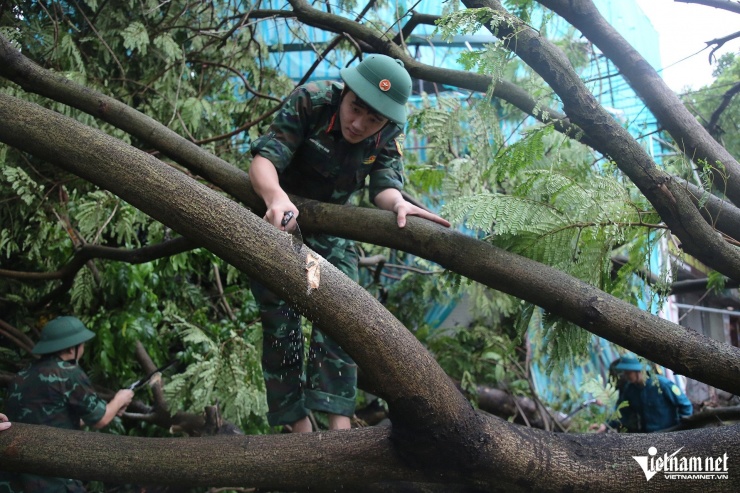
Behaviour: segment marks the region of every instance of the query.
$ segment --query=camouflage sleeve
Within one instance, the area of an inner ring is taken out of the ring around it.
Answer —
[[[403,147],[403,133],[388,142],[381,153],[378,155],[370,173],[369,188],[369,198],[372,203],[379,192],[392,187],[401,191],[404,185],[403,162],[402,145]]]
[[[284,171],[289,165],[296,150],[304,140],[310,125],[310,116],[313,106],[309,92],[304,87],[299,87],[290,95],[270,126],[267,133],[253,142],[249,148],[253,156],[258,154],[271,161],[279,172]]]
[[[69,379],[67,385],[67,392],[68,404],[71,410],[77,415],[88,425],[94,425],[103,418],[106,410],[107,403],[96,394],[88,377],[79,367],[78,371],[74,372]]]

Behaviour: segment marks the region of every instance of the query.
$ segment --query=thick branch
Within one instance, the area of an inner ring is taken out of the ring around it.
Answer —
[[[467,277],[526,300],[564,317],[594,333],[628,348],[678,372],[732,393],[740,393],[740,349],[714,341],[642,311],[557,270],[501,250],[475,239],[411,216],[405,230],[398,231],[391,212],[302,201],[298,203],[306,231],[314,230],[400,249],[434,261]],[[152,158],[139,174],[130,164],[116,177],[112,163],[102,170],[96,163],[101,154],[112,161],[114,156],[123,155],[120,162],[141,160],[137,153],[120,142],[78,124],[73,129],[66,119],[40,107],[6,96],[1,96],[0,112],[9,117],[0,121],[0,140],[66,168],[115,193],[159,220],[188,235],[194,240],[208,241],[209,249],[241,268],[245,259],[232,262],[233,251],[213,240],[220,238],[221,228],[235,242],[244,213],[233,211],[237,218],[233,222],[218,216],[199,228],[189,215],[214,214],[221,208],[231,211],[231,202],[209,189],[183,201],[181,189],[169,190],[178,185],[184,187],[179,173]],[[265,268],[256,269],[256,278],[271,276],[270,286],[282,294],[288,288],[275,280],[286,274],[282,264],[273,272]],[[104,141],[108,147],[96,154],[77,144],[94,134],[93,142]],[[260,256],[266,244],[250,237],[256,244],[251,248],[238,247],[238,251]],[[275,263],[274,257],[266,256],[243,268],[251,276],[256,265]],[[276,232],[262,221],[252,225],[267,236]],[[61,129],[67,141],[48,137]],[[150,184],[142,179],[157,170]],[[283,235],[289,252],[290,235]],[[379,227],[370,229],[364,226],[372,223]],[[151,196],[153,190],[161,190],[161,194]],[[160,174],[168,176],[162,185]],[[336,299],[345,299],[347,295],[337,295]],[[130,176],[139,178],[131,184]]]
[[[170,256],[190,250],[197,247],[184,237],[180,237],[157,245],[152,245],[136,249],[126,249],[93,245],[85,245],[76,250],[72,259],[62,269],[51,272],[29,272],[0,269],[0,277],[26,281],[49,280],[73,280],[77,273],[89,260],[97,258],[124,262],[132,264],[139,264]]]
[[[740,280],[740,255],[734,247],[721,240],[701,216],[688,195],[671,177],[657,167],[645,150],[635,140],[597,101],[575,72],[563,52],[520,20],[506,11],[498,0],[462,0],[468,8],[490,8],[504,20],[488,28],[499,35],[510,39],[509,48],[540,74],[562,99],[568,115],[593,139],[600,142],[601,146],[653,205],[673,234],[680,238],[684,251],[708,266],[732,278]],[[575,3],[583,4],[585,0],[574,0]],[[700,126],[701,132],[707,132]]]
[[[247,204],[261,204],[261,200],[246,183],[246,173],[202,149],[155,120],[112,98],[75,83],[61,75],[43,69],[25,57],[0,34],[0,74],[27,90],[50,98],[81,110],[99,118],[149,143],[156,142],[157,149],[165,155],[182,164],[195,173],[216,184],[232,184],[233,188],[224,190],[235,196],[247,196]]]
[[[716,109],[712,114],[709,121],[706,126],[708,132],[718,140],[721,135],[719,125],[719,120],[722,114],[729,106],[731,101],[736,94],[740,93],[740,82],[736,82],[730,89],[723,94],[722,100]]]
[[[740,210],[736,206],[697,186],[682,180],[678,180],[682,187],[686,188],[688,194],[693,202],[707,222],[719,231],[731,238],[736,240],[740,240]]]
[[[306,201],[301,207],[303,221],[302,228],[313,230],[320,221],[323,232],[395,248],[437,262],[443,267],[493,288],[529,301],[567,319],[593,333],[618,344],[682,374],[736,394],[740,393],[740,374],[732,378],[731,373],[740,372],[740,349],[703,337],[696,332],[647,313],[562,272],[456,232],[430,226],[421,220],[412,217],[402,234],[392,227],[394,220],[391,213],[374,210],[358,211],[352,208]],[[380,225],[371,232],[361,226],[370,222]],[[713,365],[717,357],[724,358],[727,364]],[[719,382],[718,378],[730,377],[731,381]],[[365,218],[358,222],[359,213]]]
[[[73,431],[18,423],[0,434],[0,457],[4,470],[14,472],[35,472],[120,483],[181,485],[190,487],[205,486],[249,486],[286,491],[371,491],[375,482],[450,484],[455,492],[454,485],[469,485],[467,491],[512,492],[606,492],[640,491],[645,488],[645,477],[632,456],[646,456],[649,447],[656,447],[661,454],[681,450],[681,457],[728,457],[729,479],[681,484],[685,491],[735,492],[740,488],[740,475],[731,473],[740,465],[740,426],[730,426],[665,434],[614,434],[592,435],[556,434],[515,426],[495,418],[481,417],[483,426],[475,441],[467,467],[456,473],[443,465],[427,476],[422,468],[403,461],[399,456],[390,427],[367,427],[346,431],[254,436],[222,436],[194,439],[143,438]],[[650,480],[650,492],[674,492],[677,484],[659,474]],[[444,448],[429,451],[443,457],[447,466],[454,460]],[[321,468],[313,467],[317,457],[321,457]]]
[[[740,13],[740,3],[735,1],[725,0],[674,0],[679,3],[697,4],[726,10],[731,12]]]
[[[0,319],[0,334],[13,342],[20,348],[30,354],[35,343],[24,333],[8,323]]]
[[[655,70],[644,59],[603,17],[590,0],[542,0],[538,2],[557,13],[578,29],[602,51],[620,70],[663,127],[668,131],[688,158],[696,162],[705,161],[714,167],[715,178],[714,183],[720,189],[736,204],[740,204],[740,165],[735,158],[713,139],[681,102],[677,95],[669,88]],[[720,169],[717,163],[721,163],[724,169]]]
[[[151,359],[148,353],[141,342],[137,340],[135,344],[135,354],[145,374],[148,375],[152,374],[157,368]],[[168,405],[163,394],[161,383],[157,382],[152,387],[154,401],[155,413],[162,416],[162,417],[169,416]]]

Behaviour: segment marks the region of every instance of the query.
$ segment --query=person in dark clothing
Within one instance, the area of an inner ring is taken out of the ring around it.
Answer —
[[[646,380],[643,365],[634,355],[626,355],[621,357],[615,369],[624,373],[626,382],[620,390],[617,407],[623,402],[628,402],[627,406],[620,409],[620,419],[611,421],[608,425],[616,429],[622,428],[631,433],[648,433],[661,431],[679,424],[680,420],[691,415],[693,411],[693,406],[689,400],[676,384],[661,375],[654,375],[648,374]],[[607,430],[607,424],[602,424],[598,427],[597,432],[603,432]]]

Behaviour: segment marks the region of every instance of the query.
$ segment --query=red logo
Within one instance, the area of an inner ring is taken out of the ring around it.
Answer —
[[[381,91],[387,92],[391,87],[391,82],[387,79],[383,79],[378,84]]]

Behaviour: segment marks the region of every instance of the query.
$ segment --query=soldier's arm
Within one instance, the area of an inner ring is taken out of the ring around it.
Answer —
[[[11,424],[8,419],[6,415],[0,413],[0,431],[5,430],[11,427]]]
[[[255,141],[250,147],[253,157],[249,170],[249,176],[255,190],[265,203],[267,210],[264,219],[281,230],[291,229],[295,227],[295,223],[284,226],[281,223],[286,212],[292,212],[296,220],[299,214],[297,207],[291,202],[284,190],[280,187],[278,173],[284,171],[290,164],[296,150],[301,144],[308,128],[312,104],[310,95],[306,89],[299,88],[290,95],[270,126],[268,133]]]
[[[93,428],[98,429],[105,427],[112,421],[114,417],[121,414],[132,400],[134,393],[132,390],[126,389],[121,389],[116,394],[111,401],[107,403],[105,413],[99,421],[93,425]]]
[[[298,209],[292,202],[285,191],[280,187],[279,180],[276,168],[270,160],[258,154],[253,159],[249,171],[249,175],[253,187],[259,196],[264,200],[267,210],[264,219],[281,230],[285,230],[286,226],[282,226],[281,223],[285,212],[292,211],[296,220],[299,213]]]
[[[685,418],[691,416],[693,412],[693,406],[691,402],[685,394],[680,389],[676,384],[666,379],[667,380],[661,380],[664,394],[668,397],[670,401],[676,408],[680,417]]]

